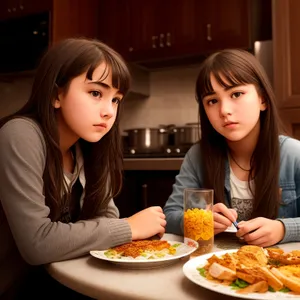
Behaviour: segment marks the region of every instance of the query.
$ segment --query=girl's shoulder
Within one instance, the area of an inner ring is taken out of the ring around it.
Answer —
[[[280,151],[281,159],[283,159],[286,157],[290,158],[289,159],[289,160],[293,158],[297,160],[298,161],[300,161],[300,141],[294,138],[288,136],[280,135],[279,138],[280,147]]]
[[[0,129],[0,133],[1,147],[9,146],[14,145],[22,145],[22,143],[28,144],[29,141],[33,147],[37,147],[41,145],[43,151],[46,152],[46,148],[45,141],[43,134],[39,125],[36,121],[30,118],[26,117],[16,117],[6,122]]]
[[[293,138],[289,136],[284,135],[280,135],[279,138],[279,143],[281,148],[287,148],[300,147],[300,141],[297,139]]]
[[[19,116],[21,117],[15,117],[9,120],[0,128],[0,132],[8,132],[8,131],[12,132],[16,131],[25,133],[34,131],[41,134],[41,130],[39,124],[34,119],[27,117]]]

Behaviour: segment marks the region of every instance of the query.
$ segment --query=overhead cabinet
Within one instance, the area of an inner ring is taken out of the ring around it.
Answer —
[[[0,73],[13,73],[34,70],[38,64],[40,58],[51,45],[65,38],[74,37],[81,37],[98,38],[98,33],[99,0],[4,0],[0,0]]]
[[[99,37],[121,52],[126,59],[133,62],[141,62],[158,61],[195,56],[212,52],[223,48],[236,47],[247,49],[251,48],[254,40],[271,38],[271,0],[262,1],[252,0],[212,0],[208,1],[200,0],[147,0],[143,1],[135,0],[112,0],[105,2],[101,13],[107,16],[107,20],[103,23],[108,24],[108,19],[114,20],[109,25],[100,29]],[[109,10],[112,15],[108,15]]]
[[[300,1],[296,0],[273,0],[274,54],[274,69],[275,91],[281,115],[286,126],[286,128],[295,138],[300,139],[300,82],[299,78],[300,70],[300,41],[299,37],[300,19]]]

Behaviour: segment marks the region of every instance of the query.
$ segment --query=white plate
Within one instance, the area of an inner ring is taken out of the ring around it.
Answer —
[[[166,257],[153,259],[148,260],[144,258],[135,258],[127,257],[129,258],[124,257],[119,259],[108,258],[104,253],[108,250],[101,251],[97,250],[89,251],[92,256],[101,260],[108,261],[112,263],[117,264],[121,267],[138,269],[149,268],[154,268],[163,266],[171,264],[175,262],[181,258],[188,256],[196,250],[198,246],[198,242],[192,241],[193,243],[189,242],[189,245],[178,241],[168,241],[171,245],[176,244],[181,244],[176,248],[176,252],[174,255]]]
[[[238,251],[237,249],[233,250],[229,250],[216,252],[203,255],[192,259],[185,263],[183,267],[183,272],[186,277],[190,280],[196,284],[200,286],[218,293],[228,295],[233,297],[237,297],[247,299],[260,299],[267,300],[278,299],[282,300],[293,299],[299,299],[299,295],[294,295],[281,292],[252,293],[246,294],[240,294],[235,292],[237,291],[228,286],[227,286],[208,280],[204,277],[199,274],[198,267],[203,267],[207,263],[207,259],[211,257],[214,253],[216,256],[220,256],[226,253],[230,253]]]
[[[224,232],[234,233],[238,232],[237,231],[236,227],[232,224],[231,226],[227,228]]]

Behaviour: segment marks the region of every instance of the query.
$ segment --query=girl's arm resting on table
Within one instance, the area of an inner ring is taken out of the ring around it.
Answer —
[[[184,189],[188,187],[193,188],[201,188],[200,180],[195,167],[200,167],[199,152],[199,146],[200,145],[196,144],[189,150],[185,157],[181,167],[180,172],[176,177],[175,185],[174,183],[172,193],[166,203],[164,207],[164,212],[166,216],[167,225],[166,226],[166,232],[181,235],[183,234],[183,219],[184,199],[183,192],[184,194]]]
[[[27,120],[16,119],[4,125],[0,130],[0,180],[1,184],[0,195],[0,200],[16,244],[23,258],[30,264],[38,265],[77,257],[86,254],[91,250],[96,249],[100,250],[131,241],[131,230],[127,221],[123,219],[117,219],[111,209],[109,215],[115,218],[107,218],[103,217],[66,224],[59,222],[52,222],[48,217],[50,210],[45,204],[45,199],[43,193],[43,173],[45,165],[46,149],[43,137],[37,125]],[[114,206],[111,201],[110,205]]]

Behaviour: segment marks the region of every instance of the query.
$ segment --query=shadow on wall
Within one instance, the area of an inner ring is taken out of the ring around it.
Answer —
[[[32,75],[29,77],[15,78],[11,78],[3,80],[0,79],[0,118],[15,112],[25,104],[29,97],[31,90],[33,79]]]

